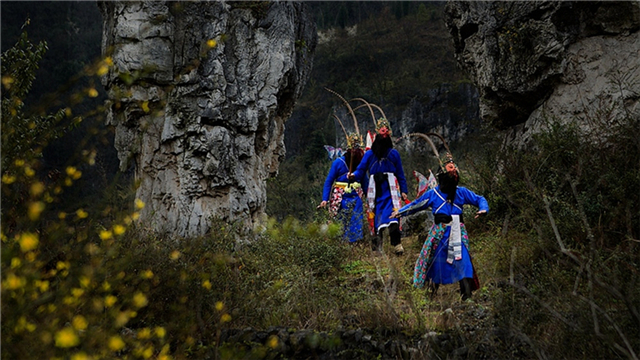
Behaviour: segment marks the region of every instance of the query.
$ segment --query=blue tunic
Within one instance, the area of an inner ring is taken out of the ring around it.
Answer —
[[[400,193],[408,193],[408,188],[401,161],[400,155],[397,150],[391,148],[383,159],[378,159],[371,150],[365,152],[362,161],[354,172],[355,179],[362,183],[368,176],[380,173],[393,173],[397,179],[399,187]],[[376,231],[388,226],[392,223],[398,223],[398,219],[390,219],[390,216],[394,209],[393,208],[392,198],[388,181],[383,181],[379,184],[375,184],[379,187],[379,192],[376,192],[375,211],[375,227]]]
[[[451,227],[443,224],[434,224],[429,236],[426,240],[419,258],[416,263],[414,274],[414,286],[421,287],[425,281],[429,280],[437,284],[450,284],[465,278],[473,278],[473,269],[469,253],[467,248],[468,240],[464,224],[461,224],[463,241],[462,254],[462,260],[455,260],[451,265],[447,261],[449,238]],[[446,195],[441,192],[439,186],[434,189],[428,191],[417,199],[401,208],[399,212],[403,217],[431,207],[434,214],[457,215],[463,214],[463,205],[472,205],[477,207],[481,210],[489,211],[489,207],[485,198],[463,187],[457,187],[455,199],[453,203],[446,201]]]
[[[338,217],[343,224],[344,234],[345,241],[354,242],[363,238],[363,233],[364,211],[362,199],[358,195],[357,191],[352,191],[343,193]],[[323,193],[323,201],[329,201],[334,182],[348,182],[347,173],[348,175],[348,168],[345,155],[333,161],[333,162],[324,184]]]

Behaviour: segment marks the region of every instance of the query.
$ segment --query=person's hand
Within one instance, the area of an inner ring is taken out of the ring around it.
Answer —
[[[347,175],[347,177],[349,180],[353,180],[355,179],[355,175],[351,172],[350,171]]]
[[[475,216],[475,218],[480,218],[478,217],[483,216],[487,214],[486,210],[480,210],[482,211],[478,211]]]
[[[389,218],[398,218],[399,216],[398,211],[396,210],[394,210],[391,214]]]
[[[325,207],[327,205],[327,201],[322,201],[317,207],[317,209]]]
[[[408,195],[406,193],[402,193],[401,196],[404,201],[407,201],[408,199]]]

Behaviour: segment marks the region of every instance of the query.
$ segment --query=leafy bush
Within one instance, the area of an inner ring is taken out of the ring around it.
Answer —
[[[519,341],[527,345],[529,356],[545,357],[547,353],[562,358],[590,358],[635,357],[640,347],[640,319],[638,315],[640,260],[637,240],[640,233],[640,152],[640,121],[638,116],[625,116],[614,121],[592,121],[591,133],[572,124],[549,121],[548,130],[536,136],[530,148],[504,147],[483,165],[478,166],[479,173],[489,187],[488,197],[492,203],[492,218],[502,220],[499,243],[485,250],[485,262],[493,263],[497,273],[508,279],[499,286],[508,285],[495,297],[498,320]]]

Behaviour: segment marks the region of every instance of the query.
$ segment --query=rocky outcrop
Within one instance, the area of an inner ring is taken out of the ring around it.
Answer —
[[[266,204],[266,179],[276,174],[285,153],[283,141],[284,125],[309,76],[317,38],[314,22],[303,3],[254,1],[246,2],[211,1],[207,2],[107,1],[98,3],[104,18],[103,52],[112,58],[114,66],[102,79],[108,94],[108,122],[116,128],[115,142],[122,170],[134,165],[138,196],[146,205],[141,213],[141,223],[152,230],[182,236],[198,236],[207,233],[213,218],[243,222],[252,227],[261,222]]]
[[[449,142],[458,141],[479,128],[478,97],[478,91],[472,84],[463,83],[458,85],[444,84],[437,88],[428,90],[424,99],[413,99],[402,113],[399,119],[392,124],[393,134],[399,136],[415,132],[427,133],[432,132],[442,135]],[[439,141],[434,140],[437,144]]]
[[[583,2],[575,1],[497,2],[451,1],[446,6],[446,23],[454,42],[456,59],[478,87],[481,96],[480,107],[481,117],[500,129],[510,129],[516,140],[523,142],[550,118],[562,120],[576,119],[585,123],[606,112],[610,118],[639,111],[640,85],[640,2]]]

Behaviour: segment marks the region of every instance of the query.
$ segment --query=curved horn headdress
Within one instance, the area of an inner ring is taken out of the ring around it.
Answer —
[[[337,96],[338,98],[342,100],[342,101],[349,111],[353,119],[356,132],[360,137],[360,133],[357,119],[353,109],[347,101],[340,95],[336,92],[326,87],[325,86],[325,90],[326,90]]]
[[[338,116],[334,113],[333,112],[333,117],[337,120],[341,127],[346,137],[348,138],[348,134],[342,122]]]
[[[376,104],[370,103],[363,99],[359,98],[356,98],[351,100],[359,100],[364,102],[365,104],[357,106],[354,110],[354,111],[359,109],[363,107],[363,106],[367,106],[369,109],[371,113],[372,118],[374,125],[374,129],[377,125],[377,121],[376,119],[372,108],[376,108],[381,114],[383,118],[387,119],[386,115],[382,109],[378,106]]]
[[[445,167],[437,149],[432,141],[428,136],[435,136],[439,138],[442,142],[448,154],[451,153],[449,148],[443,136],[436,133],[430,132],[425,134],[423,133],[410,133],[403,136],[398,139],[399,140],[403,139],[403,138],[412,136],[415,137],[419,137],[423,139],[428,142],[431,147],[434,154],[438,160],[441,168]]]
[[[365,100],[361,98],[355,98],[350,100],[351,101],[360,101],[364,102],[364,104],[356,107],[354,110],[355,111],[359,109],[364,106],[366,106],[369,108],[373,123],[375,129],[376,124],[376,120],[375,115],[373,111],[372,104],[369,103]]]

